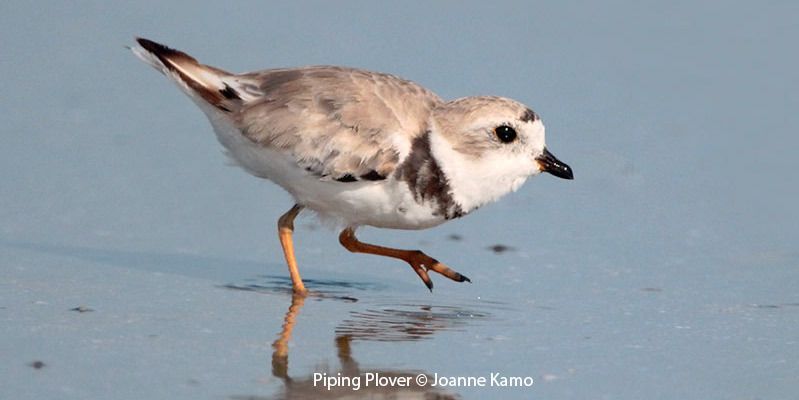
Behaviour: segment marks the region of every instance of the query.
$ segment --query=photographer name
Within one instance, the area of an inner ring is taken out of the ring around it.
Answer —
[[[530,387],[534,385],[534,378],[527,376],[507,376],[497,372],[493,372],[486,376],[445,376],[434,373],[429,386],[438,387]]]

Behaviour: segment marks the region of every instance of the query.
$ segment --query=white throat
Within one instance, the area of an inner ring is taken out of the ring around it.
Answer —
[[[465,214],[481,206],[494,201],[506,194],[519,188],[533,172],[517,164],[518,160],[502,156],[498,153],[491,153],[478,158],[473,158],[460,153],[453,149],[451,145],[435,128],[429,133],[431,153],[448,180],[454,202],[458,204]]]

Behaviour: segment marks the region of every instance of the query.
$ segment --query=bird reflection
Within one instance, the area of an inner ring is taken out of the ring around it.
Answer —
[[[439,388],[418,384],[415,378],[421,374],[429,378],[428,383],[432,382],[432,374],[419,370],[375,369],[361,368],[353,352],[354,341],[387,342],[412,342],[432,338],[435,333],[445,331],[462,331],[469,325],[493,319],[492,311],[509,309],[507,304],[483,300],[463,302],[459,305],[439,305],[392,302],[382,295],[380,302],[366,301],[352,296],[353,292],[363,291],[367,293],[384,289],[373,284],[346,282],[331,280],[305,280],[311,290],[307,297],[292,295],[290,305],[283,319],[282,327],[272,345],[272,376],[282,381],[283,387],[273,396],[231,396],[233,400],[302,399],[332,398],[337,399],[457,399],[460,395]],[[311,300],[340,301],[361,305],[353,308],[334,330],[334,343],[339,366],[327,367],[293,378],[289,372],[289,344],[300,313],[306,302]],[[263,276],[238,284],[228,284],[221,287],[232,290],[276,294],[289,294],[286,277]],[[335,378],[347,378],[362,377],[360,387],[356,390],[349,384],[328,387],[317,379],[320,374]],[[408,385],[365,385],[365,376],[377,374],[384,378],[408,380]]]
[[[306,298],[294,295],[290,306],[285,316],[281,331],[273,344],[272,363],[272,375],[282,380],[284,384],[283,390],[270,398],[277,399],[317,399],[323,397],[327,399],[434,399],[459,399],[458,395],[432,387],[419,385],[415,379],[419,374],[430,375],[420,370],[397,370],[361,369],[352,352],[352,341],[357,340],[418,340],[439,330],[457,326],[455,316],[444,317],[443,313],[432,312],[430,306],[425,306],[416,311],[405,311],[390,309],[381,311],[373,310],[362,313],[352,313],[353,318],[344,321],[336,330],[335,345],[340,366],[337,370],[320,371],[331,377],[363,377],[369,374],[378,374],[383,377],[407,379],[408,385],[366,386],[363,378],[357,391],[350,385],[327,387],[316,380],[313,374],[299,378],[292,378],[288,372],[288,344],[298,317]]]
[[[305,296],[294,294],[292,297],[292,302],[284,318],[284,322],[280,333],[277,340],[272,345],[273,349],[272,360],[272,372],[273,376],[289,381],[288,372],[288,344],[296,321],[297,315],[304,304]]]

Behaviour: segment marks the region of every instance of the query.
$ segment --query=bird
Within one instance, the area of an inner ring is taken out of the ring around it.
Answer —
[[[278,219],[278,235],[295,294],[304,295],[309,293],[299,273],[293,242],[294,220],[303,210],[314,211],[319,218],[341,228],[338,242],[349,251],[389,257],[407,262],[431,292],[433,287],[430,270],[457,282],[471,282],[469,278],[419,250],[396,249],[363,242],[356,237],[356,230],[363,226],[391,229],[416,230],[431,228],[466,215],[518,189],[529,177],[545,172],[562,179],[573,179],[573,170],[549,151],[545,143],[545,128],[539,115],[521,102],[500,96],[474,96],[445,100],[423,86],[394,75],[348,67],[327,65],[269,69],[245,73],[233,73],[201,63],[186,53],[138,36],[130,48],[136,56],[169,78],[204,112],[229,159],[248,173],[277,184],[291,195],[295,204]]]

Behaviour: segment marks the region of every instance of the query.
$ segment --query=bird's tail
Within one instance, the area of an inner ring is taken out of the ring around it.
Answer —
[[[236,88],[235,75],[217,68],[201,64],[197,60],[185,53],[144,38],[136,38],[138,46],[130,48],[136,56],[171,79],[188,95],[202,107],[209,105],[224,112],[231,112],[240,108],[243,102],[243,97]]]

